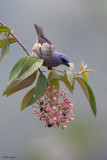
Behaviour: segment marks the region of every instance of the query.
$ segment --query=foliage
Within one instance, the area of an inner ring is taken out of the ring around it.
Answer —
[[[35,87],[32,88],[24,97],[22,101],[21,110],[22,110],[29,106],[33,104],[44,95],[45,91],[48,86],[54,86],[54,89],[58,90],[59,93],[60,89],[60,81],[62,81],[69,91],[70,91],[72,95],[76,84],[75,82],[76,80],[81,87],[87,99],[92,110],[94,115],[96,116],[97,111],[95,98],[92,90],[88,83],[88,72],[92,72],[95,70],[87,69],[86,70],[87,64],[86,66],[84,62],[81,63],[80,69],[78,73],[73,72],[74,66],[73,62],[70,65],[69,70],[65,70],[59,71],[60,75],[53,69],[49,72],[47,79],[46,77],[40,69],[43,63],[43,60],[36,56],[25,56],[21,58],[20,58],[13,67],[10,73],[9,80],[8,84],[3,94],[4,97],[4,95],[8,96],[31,85],[33,84],[37,77],[38,71],[38,69],[40,73],[39,73],[37,81]],[[14,43],[14,42],[18,42],[27,53],[27,51],[22,44],[21,45],[13,33],[14,30],[11,31],[9,28],[0,23],[0,49],[1,47],[0,61],[4,59],[8,56],[10,49],[10,45]],[[82,74],[83,78],[78,77]]]

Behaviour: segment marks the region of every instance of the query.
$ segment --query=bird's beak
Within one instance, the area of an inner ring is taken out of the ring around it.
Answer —
[[[70,63],[66,63],[66,66],[70,67]]]

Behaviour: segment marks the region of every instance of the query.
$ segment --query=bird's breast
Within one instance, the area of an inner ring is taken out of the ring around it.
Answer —
[[[34,51],[37,55],[38,56],[41,58],[40,49],[39,48],[39,44],[37,43],[36,42],[32,49],[32,51]]]

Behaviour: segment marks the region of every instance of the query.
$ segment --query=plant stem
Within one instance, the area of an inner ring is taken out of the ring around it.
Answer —
[[[64,71],[63,70],[59,70],[55,68],[53,68],[51,69],[59,72],[64,73]]]
[[[16,40],[23,49],[28,55],[29,57],[30,55],[30,54],[26,48],[24,46],[13,33],[8,33],[14,37],[15,40],[16,38]],[[7,26],[5,24],[0,21],[0,24],[3,26]]]
[[[79,73],[74,73],[75,76],[79,75],[86,72],[90,72],[87,70],[83,70],[81,71],[77,72]]]

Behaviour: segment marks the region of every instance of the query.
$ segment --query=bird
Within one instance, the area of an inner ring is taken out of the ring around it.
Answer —
[[[46,38],[44,34],[43,29],[42,27],[37,25],[38,24],[34,24],[34,26],[36,30],[37,34],[36,43],[34,45],[32,49],[33,52],[36,53],[39,58],[43,59],[43,66],[47,67],[50,71],[53,67],[56,67],[60,65],[64,65],[68,67],[70,67],[70,65],[68,57],[64,54],[57,51],[52,43]]]

